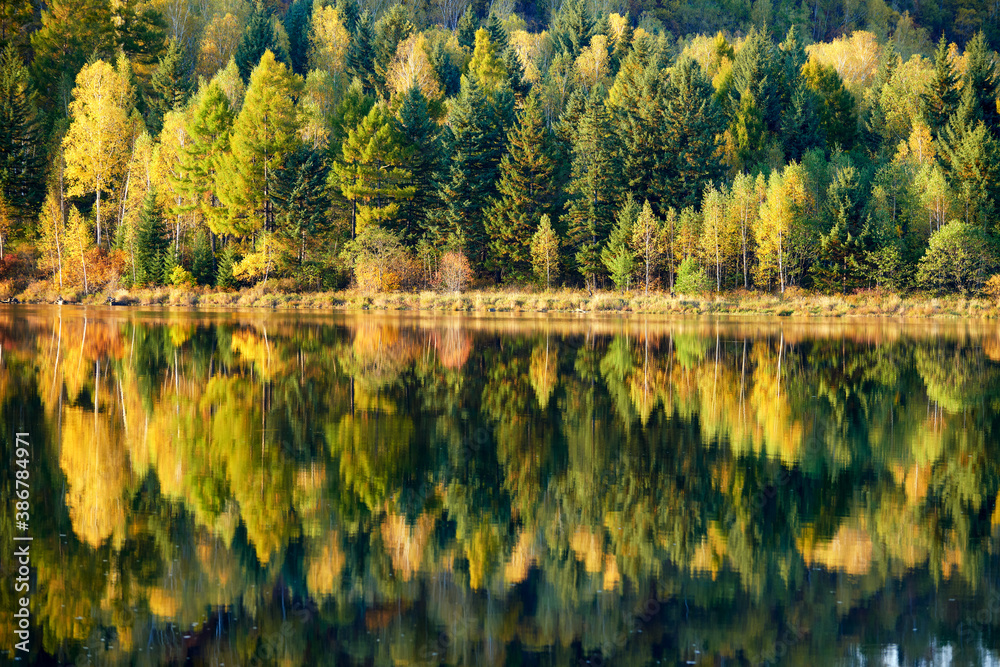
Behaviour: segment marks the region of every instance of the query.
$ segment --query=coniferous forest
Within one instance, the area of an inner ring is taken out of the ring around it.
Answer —
[[[897,0],[627,0],[405,0],[395,5],[384,0],[116,0],[11,0],[0,13],[0,283],[8,297],[30,287],[83,296],[112,288],[164,285],[234,288],[272,281],[298,291],[356,286],[366,291],[500,285],[667,291],[685,294],[727,290],[851,292],[872,288],[933,293],[1000,293],[1000,114],[996,47],[1000,46],[999,6],[979,0]]]

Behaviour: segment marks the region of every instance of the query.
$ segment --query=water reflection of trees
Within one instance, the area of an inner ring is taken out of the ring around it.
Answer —
[[[625,664],[686,659],[693,644],[702,656],[752,661],[781,643],[789,665],[906,635],[905,654],[920,655],[955,637],[964,614],[944,602],[952,597],[977,610],[989,604],[996,529],[997,334],[967,327],[772,323],[510,320],[357,317],[323,318],[161,313],[138,316],[64,310],[1,314],[3,421],[26,424],[36,440],[36,489],[64,489],[36,499],[37,612],[46,652],[71,658],[102,643],[109,662],[158,661],[192,655],[228,663],[336,664],[340,662],[477,664],[516,661],[518,652],[545,649],[556,665],[599,653]],[[919,604],[938,608],[915,633],[902,631]],[[992,647],[996,614],[975,630]],[[304,610],[299,623],[287,620],[292,605]],[[788,626],[801,630],[792,642],[782,639]],[[654,602],[656,615],[635,613]]]

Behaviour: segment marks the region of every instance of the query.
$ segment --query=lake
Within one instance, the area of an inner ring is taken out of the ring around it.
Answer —
[[[13,306],[0,308],[0,496],[3,506],[0,606],[4,661],[17,664],[192,665],[978,665],[1000,661],[1000,329],[994,323],[746,320],[287,313]],[[14,593],[19,564],[10,554],[30,544],[29,592]],[[16,650],[20,597],[30,595],[27,652]],[[29,502],[25,525],[14,522],[15,502]]]

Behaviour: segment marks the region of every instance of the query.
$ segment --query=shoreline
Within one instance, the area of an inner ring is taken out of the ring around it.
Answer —
[[[256,308],[276,310],[487,312],[494,313],[568,313],[674,315],[695,316],[713,315],[812,318],[851,318],[958,319],[992,320],[1000,318],[998,302],[985,298],[970,298],[953,295],[938,297],[917,294],[908,296],[879,291],[866,291],[848,295],[824,295],[791,288],[785,295],[751,292],[732,292],[701,296],[681,296],[658,292],[646,296],[641,292],[626,293],[605,291],[590,293],[585,290],[563,288],[545,291],[491,289],[449,293],[431,291],[367,294],[354,290],[314,292],[294,292],[259,285],[231,292],[197,288],[166,287],[96,292],[81,298],[67,298],[62,302],[68,305],[109,305],[119,307],[189,307],[203,309],[231,309]],[[36,283],[15,297],[19,304],[56,304],[59,294]]]

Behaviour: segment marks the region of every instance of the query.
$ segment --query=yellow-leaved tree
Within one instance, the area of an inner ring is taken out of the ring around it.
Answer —
[[[95,193],[95,214],[96,242],[100,246],[102,231],[101,200],[102,192],[110,191],[120,178],[130,154],[133,130],[130,115],[134,107],[134,91],[128,78],[105,61],[99,60],[82,68],[77,77],[70,108],[71,124],[63,141],[66,165],[65,174],[71,196]]]

